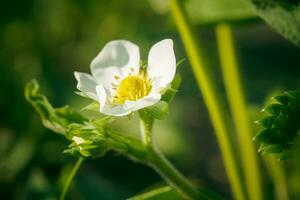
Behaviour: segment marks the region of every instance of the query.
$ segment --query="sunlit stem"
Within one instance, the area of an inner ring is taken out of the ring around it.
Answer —
[[[152,146],[152,134],[153,120],[151,120],[143,119],[143,118],[140,113],[141,118],[140,122],[141,134],[142,140],[145,146],[150,147]]]
[[[171,12],[182,39],[184,45],[189,59],[198,85],[208,109],[212,122],[219,144],[227,173],[234,197],[239,200],[245,200],[246,198],[241,175],[240,173],[239,164],[234,152],[234,148],[231,140],[230,129],[230,125],[227,120],[228,120],[228,114],[224,108],[223,103],[219,95],[219,91],[215,88],[215,84],[211,76],[209,69],[204,66],[203,56],[201,50],[198,45],[200,45],[192,31],[192,29],[182,8],[179,4],[179,0],[169,0],[170,4]]]
[[[178,193],[182,195],[185,199],[189,199],[193,200],[200,199],[207,200],[211,199],[211,198],[201,193],[170,163],[164,156],[165,155],[161,154],[157,149],[152,148],[150,154],[149,165],[153,167],[173,188],[177,190]]]
[[[153,168],[175,189],[186,199],[210,199],[203,194],[198,191],[176,168],[154,147],[152,140],[152,129],[154,120],[152,118],[148,118],[146,114],[142,111],[140,111],[141,127],[141,134],[143,142],[146,147],[148,153],[147,164]]]
[[[83,157],[80,157],[75,164],[69,176],[68,177],[66,182],[64,186],[61,194],[59,200],[64,200],[66,196],[68,190],[74,178],[82,163],[84,159]]]
[[[261,181],[256,148],[252,140],[253,135],[252,128],[248,114],[245,97],[243,92],[241,80],[234,47],[232,30],[228,24],[223,23],[216,25],[216,29],[217,40],[222,71],[226,91],[231,111],[236,127],[241,154],[243,166],[243,171],[246,181],[246,186],[248,194],[250,200],[263,200],[263,190],[262,186]]]

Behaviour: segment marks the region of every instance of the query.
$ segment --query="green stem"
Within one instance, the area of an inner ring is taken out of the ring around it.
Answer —
[[[191,184],[185,178],[159,151],[154,148],[152,141],[152,135],[153,119],[148,118],[142,111],[140,111],[141,127],[141,133],[143,142],[147,149],[148,153],[147,163],[159,173],[164,179],[186,199],[210,199],[203,194],[202,194]]]
[[[210,199],[209,197],[204,194],[201,193],[186,179],[185,178],[159,151],[152,148],[150,152],[149,164],[174,188],[185,198],[188,199],[203,199],[207,200]]]
[[[250,122],[246,105],[246,101],[244,95],[242,87],[238,65],[236,59],[234,46],[233,39],[233,35],[230,26],[227,24],[223,23],[217,25],[215,30],[216,32],[218,46],[220,58],[223,77],[231,111],[235,124],[238,136],[239,145],[241,150],[241,154],[243,166],[243,172],[245,176],[248,193],[250,200],[263,200],[263,190],[261,181],[256,148],[252,140],[253,134]]]
[[[68,190],[74,178],[74,177],[79,169],[84,159],[83,157],[80,157],[77,161],[72,170],[63,188],[63,190],[60,196],[59,200],[64,200]]]
[[[147,120],[143,117],[142,117],[140,113],[141,118],[140,123],[141,128],[141,132],[142,140],[144,144],[146,147],[151,146],[152,146],[152,131],[153,121],[151,120]]]
[[[241,175],[240,174],[239,164],[237,159],[234,153],[234,149],[232,144],[230,132],[230,124],[227,124],[228,114],[224,108],[223,103],[218,95],[219,92],[215,89],[214,83],[207,68],[205,68],[203,62],[203,58],[201,50],[197,45],[199,44],[196,38],[193,34],[192,29],[190,25],[184,12],[180,6],[177,0],[169,0],[172,14],[180,34],[187,53],[189,59],[198,85],[203,95],[204,100],[207,106],[212,122],[221,150],[225,166],[234,197],[239,200],[245,200],[246,198]]]

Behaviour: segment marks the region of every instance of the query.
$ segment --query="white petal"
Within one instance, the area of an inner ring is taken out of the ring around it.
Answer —
[[[161,96],[159,93],[157,93],[145,97],[136,101],[127,101],[124,103],[124,107],[126,110],[135,111],[152,105],[156,103],[160,100]]]
[[[131,113],[131,111],[124,108],[124,106],[115,106],[107,105],[107,104],[99,111],[102,113],[107,115],[116,116],[123,116],[127,115]]]
[[[150,50],[148,57],[148,69],[147,69],[149,77],[154,80],[155,79],[159,81],[159,85],[163,88],[167,86],[173,79],[175,75],[176,69],[176,60],[175,55],[173,49],[173,41],[170,39],[165,39],[155,44]]]
[[[72,140],[78,145],[85,143],[85,140],[83,138],[75,136],[74,137],[73,135]]]
[[[124,40],[116,40],[108,43],[101,51],[91,63],[91,72],[95,78],[97,83],[103,85],[106,89],[110,89],[112,83],[116,81],[114,77],[116,76],[123,77],[127,76],[133,69],[133,74],[137,74],[139,70],[140,60],[140,55],[138,46],[128,41]]]
[[[115,106],[107,104],[101,109],[100,108],[100,112],[107,115],[118,116],[124,116],[129,114],[132,112],[154,104],[160,100],[161,96],[158,92],[154,92],[149,95],[143,98],[136,101],[127,101],[122,105]]]
[[[103,110],[101,109],[105,106],[106,100],[106,95],[107,97],[104,87],[102,85],[98,85],[96,86],[96,90],[98,98],[98,99],[100,106],[100,110]]]
[[[96,85],[97,85],[93,77],[90,75],[86,73],[76,72],[74,72],[74,75],[78,83],[77,84],[77,89],[79,90],[89,97],[97,101],[98,101],[97,95],[96,92]]]

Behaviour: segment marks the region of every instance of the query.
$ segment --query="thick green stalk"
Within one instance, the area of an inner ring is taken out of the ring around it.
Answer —
[[[148,118],[142,111],[140,111],[141,125],[141,134],[143,142],[147,149],[148,156],[146,161],[148,165],[155,169],[164,179],[186,199],[192,199],[190,200],[198,199],[202,199],[206,200],[210,199],[203,194],[199,191],[173,166],[159,151],[154,148],[152,141],[152,133],[153,119]]]
[[[170,0],[171,11],[180,34],[184,45],[194,73],[198,85],[202,93],[205,103],[206,103],[219,144],[222,154],[225,166],[234,197],[239,200],[245,200],[246,198],[242,180],[239,167],[238,161],[234,153],[234,149],[232,143],[229,129],[230,125],[226,122],[228,114],[224,108],[223,103],[219,97],[218,92],[215,88],[214,83],[211,77],[208,69],[204,67],[203,60],[203,56],[201,50],[198,45],[199,44],[192,32],[192,29],[188,22],[187,18],[183,10],[180,6],[177,0]]]
[[[195,200],[198,199],[209,200],[210,198],[204,194],[201,193],[187,180],[185,178],[159,151],[152,149],[150,154],[149,165],[153,167],[169,184],[173,187],[186,199],[191,199]]]
[[[243,91],[238,67],[236,59],[234,46],[233,41],[233,35],[230,26],[224,23],[216,25],[216,29],[217,40],[222,71],[226,91],[231,111],[235,124],[238,136],[239,145],[240,147],[243,167],[243,171],[246,181],[246,187],[248,191],[248,195],[250,200],[263,200],[263,190],[261,181],[256,148],[252,140],[253,134],[250,122],[246,105],[246,102]]]
[[[74,177],[79,169],[84,159],[83,157],[80,157],[77,161],[72,170],[65,184],[62,192],[60,196],[59,200],[64,200],[68,190],[74,178]]]

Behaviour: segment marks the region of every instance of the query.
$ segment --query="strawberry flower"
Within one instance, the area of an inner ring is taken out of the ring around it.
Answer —
[[[173,43],[171,39],[165,39],[153,45],[148,56],[148,64],[145,66],[141,66],[139,47],[131,42],[124,40],[117,40],[109,42],[94,59],[91,63],[91,75],[86,73],[75,72],[75,77],[78,82],[77,87],[84,95],[98,102],[100,106],[100,112],[107,115],[118,116],[122,116],[127,115],[134,111],[150,106],[160,101],[162,92],[166,89],[173,79],[176,71],[176,60],[173,49]]]

